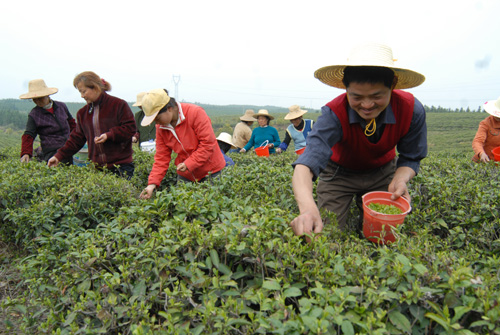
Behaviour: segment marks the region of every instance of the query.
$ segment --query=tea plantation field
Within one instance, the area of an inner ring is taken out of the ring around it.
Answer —
[[[251,153],[231,155],[237,165],[224,171],[223,177],[214,183],[175,185],[175,173],[170,169],[160,190],[152,200],[139,200],[138,195],[145,184],[154,156],[141,152],[135,152],[136,173],[131,182],[90,168],[66,167],[50,169],[37,162],[21,165],[17,148],[0,149],[0,248],[0,330],[7,334],[377,334],[500,334],[500,199],[500,166],[493,164],[472,164],[469,153],[432,154],[422,162],[421,172],[410,184],[413,210],[397,233],[398,241],[390,245],[378,245],[358,236],[353,230],[341,232],[333,220],[311,245],[294,236],[288,224],[298,213],[291,186],[293,152],[262,159]]]

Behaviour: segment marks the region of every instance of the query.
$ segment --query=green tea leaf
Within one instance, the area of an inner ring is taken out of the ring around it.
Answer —
[[[411,324],[407,318],[403,314],[396,310],[394,310],[390,312],[388,316],[392,324],[397,328],[401,330],[411,334]]]
[[[280,284],[275,280],[268,280],[263,282],[262,287],[263,288],[270,290],[280,290],[281,288]]]
[[[297,297],[302,295],[302,294],[301,290],[295,287],[291,287],[287,289],[286,289],[283,294],[285,298],[292,297]]]

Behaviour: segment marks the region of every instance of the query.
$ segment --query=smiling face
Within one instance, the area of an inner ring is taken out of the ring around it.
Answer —
[[[80,93],[82,98],[89,104],[95,102],[99,97],[101,93],[101,91],[99,87],[90,88],[86,86],[85,86],[83,82],[79,82],[77,85],[77,88]]]
[[[372,120],[379,116],[386,108],[389,105],[391,97],[392,89],[387,87],[382,83],[362,83],[352,82],[346,90],[349,104],[358,115],[365,120]]]

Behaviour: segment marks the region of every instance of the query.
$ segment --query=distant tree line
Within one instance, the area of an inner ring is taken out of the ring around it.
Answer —
[[[424,109],[429,113],[448,113],[453,112],[462,113],[479,112],[479,113],[484,111],[480,105],[477,109],[478,110],[471,110],[468,106],[465,110],[464,108],[456,109],[446,108],[439,106],[438,107],[432,106],[431,107],[424,105]]]
[[[27,114],[17,111],[10,109],[6,109],[2,106],[1,108],[0,106],[0,126],[4,126],[15,129],[23,129],[26,125],[27,118]]]

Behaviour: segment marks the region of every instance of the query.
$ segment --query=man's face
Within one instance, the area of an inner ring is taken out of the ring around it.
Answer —
[[[346,90],[348,102],[352,109],[362,118],[368,121],[377,117],[383,112],[390,102],[392,89],[387,87],[382,83],[370,84],[372,83],[363,83],[351,82]]]

